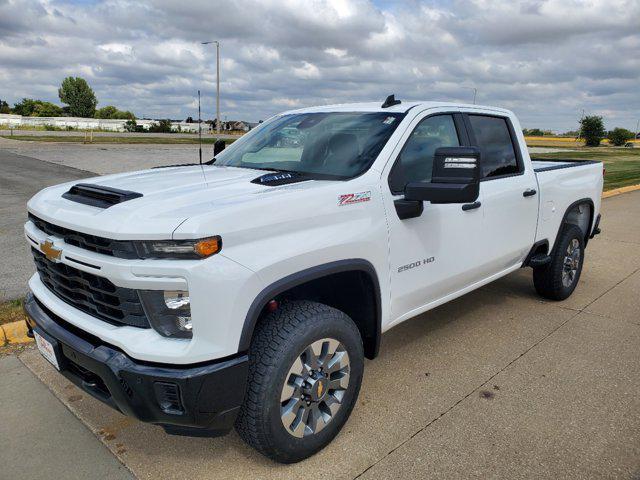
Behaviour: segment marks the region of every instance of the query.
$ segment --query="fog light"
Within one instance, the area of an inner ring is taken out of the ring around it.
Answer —
[[[185,291],[139,290],[138,292],[146,315],[151,325],[157,332],[166,337],[188,338],[192,338],[192,327],[189,292]]]
[[[190,303],[189,293],[186,291],[164,291],[164,298],[165,304],[169,309],[174,310],[182,308]]]

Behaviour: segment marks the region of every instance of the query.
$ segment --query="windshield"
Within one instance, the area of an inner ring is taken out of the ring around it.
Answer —
[[[349,178],[359,175],[369,168],[405,114],[397,113],[335,113],[306,113],[286,115],[276,118],[233,144],[218,157],[216,165],[295,172],[319,178]]]

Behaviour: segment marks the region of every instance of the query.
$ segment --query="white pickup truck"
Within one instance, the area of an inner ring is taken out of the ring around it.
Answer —
[[[365,358],[376,358],[383,331],[523,267],[533,267],[533,283],[539,295],[556,300],[566,299],[578,284],[588,240],[597,233],[604,171],[601,162],[531,161],[515,114],[499,108],[438,102],[401,102],[391,96],[383,103],[334,105],[291,111],[272,117],[225,149],[218,144],[211,162],[112,175],[47,188],[30,199],[25,234],[37,266],[25,305],[30,328],[43,355],[76,385],[125,414],[162,426],[170,434],[211,436],[226,433],[234,426],[245,441],[275,461],[296,462],[315,453],[337,436],[357,401]]]

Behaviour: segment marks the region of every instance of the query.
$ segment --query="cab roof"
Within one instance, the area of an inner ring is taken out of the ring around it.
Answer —
[[[461,108],[465,108],[480,110],[489,110],[506,114],[512,114],[508,110],[497,107],[467,104],[462,103],[435,101],[403,101],[399,104],[384,108],[382,106],[383,102],[354,103],[336,104],[310,107],[283,112],[283,114],[301,113],[340,112],[369,112],[404,113],[415,107],[419,107],[423,109],[447,107],[456,109]]]

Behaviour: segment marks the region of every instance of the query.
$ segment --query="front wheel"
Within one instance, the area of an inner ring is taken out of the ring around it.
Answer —
[[[564,300],[572,294],[579,280],[584,260],[584,235],[581,229],[574,225],[567,225],[563,227],[551,258],[551,262],[546,265],[534,268],[533,276],[535,289],[543,297],[554,300]]]
[[[297,462],[312,455],[324,447],[337,435],[349,416],[356,402],[362,380],[364,357],[361,337],[356,325],[346,314],[329,306],[309,301],[294,301],[285,303],[275,312],[267,316],[257,327],[249,351],[249,371],[247,393],[235,427],[243,440],[271,459],[284,463]]]

